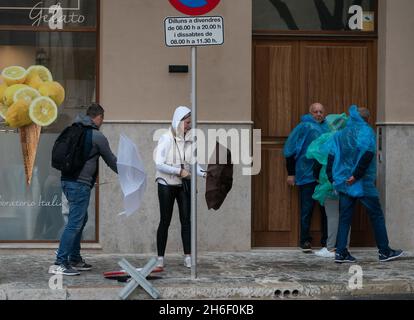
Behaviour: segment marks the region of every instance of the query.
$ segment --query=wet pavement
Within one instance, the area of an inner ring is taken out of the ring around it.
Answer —
[[[166,264],[164,272],[155,274],[150,278],[150,282],[161,292],[161,299],[268,299],[272,300],[295,299],[330,299],[334,300],[363,299],[389,299],[393,297],[405,300],[414,298],[414,252],[407,252],[398,260],[380,264],[376,249],[353,249],[352,254],[358,259],[356,264],[335,264],[332,259],[321,258],[311,254],[306,254],[296,250],[257,250],[240,253],[204,253],[199,255],[198,264],[198,278],[192,281],[190,270],[184,267],[182,255],[166,255]],[[118,261],[124,258],[137,267],[143,267],[152,256],[148,255],[131,255],[84,253],[84,258],[94,266],[93,271],[82,272],[81,276],[71,277],[64,276],[60,288],[59,279],[48,273],[49,266],[55,261],[53,251],[33,254],[0,253],[0,299],[17,300],[119,300],[118,295],[125,283],[103,278],[103,272],[119,270]],[[139,287],[129,299],[152,299],[143,289]]]

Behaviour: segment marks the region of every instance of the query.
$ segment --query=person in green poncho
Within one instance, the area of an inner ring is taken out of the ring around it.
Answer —
[[[328,126],[330,131],[324,134],[312,142],[307,150],[306,157],[314,160],[314,175],[318,182],[313,195],[313,199],[319,201],[320,204],[325,207],[327,219],[327,228],[328,235],[326,247],[324,247],[320,250],[315,252],[317,256],[329,258],[334,258],[335,256],[336,241],[339,222],[339,198],[327,176],[326,169],[329,153],[333,140],[334,134],[345,127],[348,119],[347,115],[345,113],[341,114],[336,114],[328,115],[325,120]],[[349,244],[349,235],[348,237],[348,246]]]

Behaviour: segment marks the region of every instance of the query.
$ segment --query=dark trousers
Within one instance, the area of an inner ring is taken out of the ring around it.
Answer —
[[[378,249],[379,249],[380,253],[388,253],[389,249],[389,245],[383,212],[378,197],[368,197],[354,198],[340,192],[340,197],[339,208],[340,212],[338,233],[337,238],[337,246],[336,253],[343,254],[346,250],[348,233],[352,222],[352,217],[354,212],[356,201],[360,200],[362,204],[367,210],[374,232]]]
[[[158,184],[158,193],[160,208],[160,221],[157,233],[157,246],[158,256],[164,256],[168,237],[168,230],[171,222],[175,200],[177,201],[181,226],[181,234],[184,252],[187,255],[191,254],[191,196],[189,192],[185,193],[183,187],[179,186],[169,186]]]
[[[311,242],[312,238],[310,235],[310,228],[312,215],[316,201],[312,197],[314,193],[317,183],[315,182],[305,185],[299,186],[300,200],[301,224],[300,238],[300,242],[301,246],[306,242]],[[323,206],[320,206],[321,220],[321,231],[322,229],[321,245],[325,248],[327,241],[327,219],[325,209]]]

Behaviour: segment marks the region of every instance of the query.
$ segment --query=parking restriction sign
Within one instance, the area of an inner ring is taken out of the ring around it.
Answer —
[[[207,46],[220,45],[224,44],[224,23],[223,18],[219,16],[214,17],[206,16],[201,17],[169,17],[165,19],[165,35],[166,45],[169,47],[192,46]]]

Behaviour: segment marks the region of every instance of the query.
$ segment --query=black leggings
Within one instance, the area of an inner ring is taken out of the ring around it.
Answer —
[[[179,186],[169,186],[158,184],[158,193],[160,208],[160,221],[157,233],[157,244],[158,256],[164,256],[168,237],[168,231],[172,217],[175,199],[177,200],[181,225],[181,235],[183,244],[184,254],[188,255],[191,254],[191,195],[184,192],[183,187]]]

